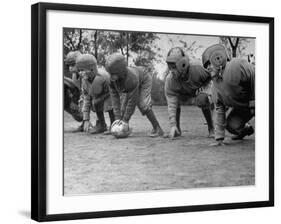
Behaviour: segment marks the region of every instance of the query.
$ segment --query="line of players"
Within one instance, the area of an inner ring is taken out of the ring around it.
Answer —
[[[217,141],[212,145],[224,145],[225,129],[233,135],[232,139],[239,140],[254,133],[254,129],[248,122],[255,114],[255,69],[252,64],[243,59],[234,58],[230,60],[223,45],[217,44],[209,47],[202,54],[202,65],[192,64],[189,58],[180,47],[171,48],[167,55],[166,62],[169,69],[169,73],[165,81],[165,95],[167,100],[170,129],[167,137],[174,138],[181,135],[180,119],[181,109],[180,105],[182,101],[195,97],[196,106],[200,107],[207,123],[209,137],[213,137]],[[78,50],[67,54],[65,61],[73,78],[64,77],[64,109],[82,124],[74,131],[87,132],[94,134],[103,133],[112,134],[118,137],[127,137],[130,133],[129,122],[137,106],[143,116],[147,117],[153,127],[149,137],[159,137],[165,135],[153,111],[151,97],[152,77],[144,68],[127,66],[126,58],[122,54],[114,53],[108,57],[105,66],[106,72],[98,70],[95,56],[88,54],[81,54]],[[96,112],[97,120],[95,126],[90,123],[90,110]],[[108,130],[105,120],[104,112],[108,113],[111,124]],[[213,111],[215,107],[215,122],[213,122]]]

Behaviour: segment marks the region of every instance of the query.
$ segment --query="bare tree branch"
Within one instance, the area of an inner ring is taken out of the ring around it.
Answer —
[[[98,53],[97,38],[98,32],[96,29],[94,36],[94,48],[95,52],[93,53],[96,55],[94,55],[98,61]]]
[[[231,46],[232,49],[234,47],[234,43],[233,45],[232,41],[230,37],[228,37],[229,42]]]
[[[237,48],[239,41],[239,37],[237,37],[236,40],[235,47]]]
[[[228,37],[228,39],[232,49],[232,56],[235,57],[237,56],[237,50],[239,42],[239,37],[236,38],[236,41],[234,45],[230,37]]]
[[[123,48],[122,44],[123,46],[123,37],[122,32],[119,33],[120,37],[120,48],[122,55],[125,55]]]
[[[82,39],[82,29],[79,29],[79,41],[77,47],[78,50],[80,50],[80,46]]]
[[[129,54],[129,32],[127,32],[126,35],[126,52],[127,60],[127,64],[128,66]]]

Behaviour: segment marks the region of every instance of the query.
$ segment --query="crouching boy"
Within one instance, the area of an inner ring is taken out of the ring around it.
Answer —
[[[122,120],[125,124],[129,124],[130,119],[134,112],[136,107],[137,106],[142,114],[146,116],[152,125],[153,128],[150,134],[150,138],[151,137],[163,136],[163,132],[154,113],[152,109],[151,94],[152,83],[152,79],[151,75],[145,72],[143,68],[139,67],[134,67],[128,66],[125,58],[122,54],[117,53],[110,55],[106,63],[106,69],[110,76],[110,90],[112,101],[115,117],[115,119]],[[123,101],[123,105],[121,107],[121,96],[125,98]]]
[[[96,59],[93,55],[87,54],[83,54],[78,56],[76,60],[76,66],[82,79],[82,84],[83,106],[82,110],[83,114],[83,130],[92,134],[96,134],[101,133],[107,131],[107,127],[104,116],[104,111],[108,112],[111,124],[115,121],[113,111],[111,104],[111,100],[109,90],[109,75],[98,72]],[[96,126],[92,126],[90,122],[90,112],[91,110],[95,112],[98,119],[96,123]]]

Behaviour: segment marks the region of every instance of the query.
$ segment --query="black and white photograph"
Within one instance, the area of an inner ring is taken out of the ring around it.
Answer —
[[[3,2],[1,14],[1,119],[1,222],[14,224],[48,222],[63,224],[172,224],[209,224],[280,223],[281,199],[278,195],[281,184],[281,135],[281,65],[280,61],[281,17],[278,1],[244,1],[207,0],[191,1],[182,0],[164,1],[138,0],[98,0],[26,1],[15,0]]]
[[[32,177],[32,218],[38,221],[48,221],[173,213],[273,206],[274,202],[274,100],[273,89],[274,77],[273,18],[263,17],[211,14],[130,8],[123,8],[45,3],[38,3],[32,7],[32,117]]]
[[[221,188],[237,186],[255,186],[255,65],[256,37],[186,34],[127,31],[64,27],[62,31],[63,45],[63,112],[63,192],[65,196],[128,192],[144,192],[202,188]]]

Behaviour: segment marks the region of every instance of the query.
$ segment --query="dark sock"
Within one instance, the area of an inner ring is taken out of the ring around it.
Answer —
[[[214,129],[213,121],[212,117],[212,113],[210,107],[206,107],[208,108],[202,108],[202,111],[206,120],[208,125],[208,129],[209,131]]]
[[[180,119],[181,109],[179,106],[176,111],[176,124],[179,131],[180,131]]]
[[[112,110],[108,111],[108,112],[110,120],[110,124],[112,125],[112,124],[115,120],[115,118],[113,110]]]
[[[160,126],[154,113],[152,110],[149,110],[146,114],[146,115],[148,119],[151,123],[154,129],[159,128],[157,127],[161,127]]]
[[[98,119],[101,125],[105,125],[105,120],[103,111],[99,111],[97,112],[96,112]]]

